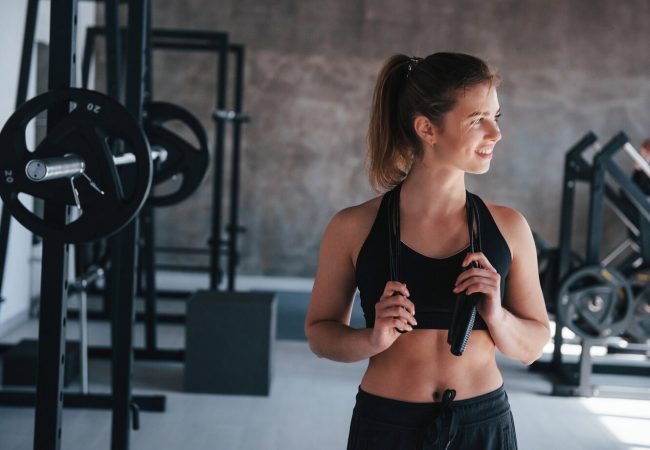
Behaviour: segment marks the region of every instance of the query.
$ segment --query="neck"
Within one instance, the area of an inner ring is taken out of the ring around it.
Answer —
[[[427,165],[423,162],[415,162],[402,186],[400,202],[405,210],[422,218],[431,217],[443,217],[457,213],[465,208],[466,197],[464,175],[463,171],[456,169],[442,166],[434,167]]]

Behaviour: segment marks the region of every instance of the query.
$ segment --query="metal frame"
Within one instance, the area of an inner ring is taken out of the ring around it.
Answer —
[[[600,246],[603,235],[603,212],[606,199],[624,223],[640,239],[641,255],[649,255],[650,247],[647,242],[650,235],[650,204],[641,191],[618,166],[612,158],[629,142],[625,133],[620,133],[610,140],[595,156],[591,166],[582,156],[586,150],[593,146],[598,146],[596,136],[590,132],[571,148],[566,155],[560,228],[560,244],[559,268],[555,284],[556,288],[570,272],[571,254],[571,237],[573,221],[576,181],[590,183],[589,224],[585,253],[585,264],[602,264],[600,257]],[[563,362],[561,348],[563,343],[561,323],[557,323],[554,338],[554,351],[551,363],[537,362],[532,365],[533,370],[554,372],[559,378],[553,386],[553,394],[564,396],[591,396],[595,395],[619,397],[638,396],[650,396],[650,391],[642,391],[610,386],[592,386],[591,381],[591,374],[600,373],[623,375],[650,375],[650,366],[624,366],[614,363],[594,364],[590,352],[592,346],[602,344],[603,340],[581,339],[582,352],[578,364]],[[624,194],[630,196],[636,208],[642,213],[636,230],[634,211],[620,201],[620,197],[606,182],[606,175],[612,177],[620,187]]]
[[[211,221],[211,236],[208,242],[208,249],[167,248],[168,252],[173,251],[209,254],[210,266],[193,268],[200,270],[208,270],[210,277],[210,289],[217,290],[223,276],[220,259],[222,248],[227,250],[228,291],[235,290],[234,279],[237,262],[237,234],[246,231],[238,222],[239,184],[239,169],[241,133],[241,124],[248,120],[242,115],[243,101],[244,61],[245,51],[243,45],[231,44],[227,33],[217,32],[169,29],[151,29],[151,49],[215,52],[217,57],[217,86],[215,111],[225,111],[227,102],[228,55],[232,53],[235,57],[235,92],[233,118],[222,118],[217,114],[213,115],[216,130],[215,135],[212,194],[213,202]],[[228,239],[223,239],[222,216],[223,180],[225,141],[225,124],[233,121],[233,161],[230,191],[231,203],[229,223],[226,228]],[[106,33],[105,27],[89,27],[87,31],[82,74],[82,78],[87,81],[95,40]]]
[[[112,449],[128,450],[131,412],[139,410],[165,411],[165,396],[131,396],[132,336],[135,287],[134,269],[137,223],[133,223],[112,240],[114,253],[112,271],[111,303],[117,304],[113,322],[113,387],[112,394],[90,395],[63,391],[63,369],[65,362],[65,343],[68,245],[52,239],[43,239],[43,251],[39,327],[38,374],[36,391],[0,391],[0,404],[15,406],[36,406],[34,442],[34,449],[59,449],[61,438],[61,411],[63,406],[90,408],[113,408]],[[75,86],[75,53],[77,0],[51,0],[49,89],[53,90]],[[142,102],[142,51],[136,50],[146,44],[146,26],[145,13],[150,4],[145,0],[129,0],[129,29],[133,30],[128,61],[130,67],[141,67],[137,73],[130,71],[127,87],[131,100],[126,105],[135,116],[141,118]],[[25,101],[31,62],[39,0],[29,0],[27,12],[17,99],[17,108]],[[66,224],[68,210],[66,206],[45,203],[44,214],[48,222]],[[10,220],[5,217],[6,207],[3,211],[0,245],[0,268],[4,269]],[[117,0],[106,0],[107,22],[114,31],[110,36],[118,37]],[[48,133],[69,112],[67,108],[50,109],[48,115]],[[119,78],[111,75],[112,95],[119,95]],[[10,347],[5,345],[0,347],[3,351]],[[1,278],[5,270],[0,270]]]
[[[216,160],[214,168],[212,232],[213,236],[222,234],[215,231],[221,229],[222,186],[223,170],[223,153],[225,134],[223,128],[228,121],[233,123],[232,148],[233,154],[230,193],[230,224],[226,227],[230,237],[225,241],[219,239],[219,248],[214,248],[214,238],[210,249],[179,249],[186,252],[211,255],[211,286],[219,283],[221,274],[219,263],[219,251],[225,244],[228,257],[228,290],[234,290],[235,275],[237,260],[237,235],[245,230],[238,224],[239,174],[241,146],[241,125],[249,119],[242,113],[245,51],[243,46],[229,43],[227,34],[217,32],[160,29],[151,29],[151,49],[187,50],[217,52],[218,60],[218,72],[217,107],[224,105],[226,100],[225,90],[227,77],[222,72],[227,73],[227,59],[229,52],[235,55],[235,75],[234,112],[225,119],[218,114],[213,115],[217,128],[215,150]],[[135,349],[135,358],[145,360],[184,361],[184,349],[158,349],[156,339],[156,330],[158,322],[181,324],[185,323],[185,316],[176,314],[160,314],[156,312],[156,296],[181,299],[190,293],[183,291],[157,291],[155,287],[154,241],[155,229],[152,211],[146,206],[142,212],[142,233],[144,245],[141,251],[142,262],[140,266],[143,270],[145,279],[144,288],[138,290],[145,298],[145,313],[136,313],[136,321],[145,321],[145,347]],[[91,27],[87,29],[82,75],[85,84],[87,82],[91,59],[97,37],[106,34],[105,27]],[[91,357],[109,357],[113,351],[108,347],[93,347],[88,350]],[[106,307],[110,302],[105,301],[103,311],[92,311],[88,313],[88,319],[101,320],[107,318]],[[145,89],[148,95],[152,95],[150,71],[149,76],[145,83]],[[71,311],[70,317],[78,317],[75,311]]]
[[[65,361],[65,336],[66,316],[65,312],[68,245],[59,240],[43,238],[42,271],[40,306],[38,357],[38,367],[34,443],[34,450],[60,449],[61,441],[61,415],[63,404],[63,372]],[[49,90],[67,88],[73,86],[75,81],[75,55],[77,0],[53,0],[51,4],[50,25]],[[44,219],[58,226],[65,226],[68,211],[66,206],[47,202],[44,206]],[[69,112],[68,107],[59,107],[48,110],[47,125],[48,134]]]

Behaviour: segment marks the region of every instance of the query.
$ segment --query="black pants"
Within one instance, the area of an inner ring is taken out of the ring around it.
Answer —
[[[454,401],[455,391],[451,390],[445,391],[442,402],[420,403],[405,402],[372,395],[359,388],[352,417],[348,441],[347,450],[479,450],[517,450],[517,444],[514,423],[504,386],[496,390],[473,398]]]

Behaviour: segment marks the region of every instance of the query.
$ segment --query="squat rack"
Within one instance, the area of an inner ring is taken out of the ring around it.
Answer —
[[[138,409],[162,411],[165,406],[165,398],[160,396],[131,396],[132,346],[135,285],[135,252],[138,226],[136,219],[110,240],[112,263],[108,276],[109,300],[115,307],[112,323],[112,341],[115,351],[112,356],[112,395],[64,394],[62,373],[65,362],[65,341],[68,244],[51,237],[43,238],[43,249],[39,328],[38,375],[36,394],[28,392],[1,392],[0,399],[4,405],[36,405],[34,449],[59,449],[61,436],[61,411],[63,406],[102,408],[113,408],[111,448],[125,450],[129,448],[129,431],[132,419],[137,430]],[[49,91],[75,86],[76,55],[75,50],[78,0],[53,0],[51,4],[50,21]],[[127,109],[141,121],[143,99],[144,51],[147,44],[147,29],[150,4],[147,0],[129,0],[129,47],[127,57],[128,74],[126,79]],[[19,83],[17,107],[25,101],[39,0],[29,0],[27,14]],[[53,226],[65,225],[68,214],[67,205],[45,202],[44,219]],[[118,30],[118,0],[105,0],[107,12],[108,29]],[[69,113],[68,108],[50,108],[47,121],[48,133]],[[7,208],[3,208],[2,254],[0,259],[4,267],[10,220],[4,218]],[[117,31],[108,36],[117,36]]]

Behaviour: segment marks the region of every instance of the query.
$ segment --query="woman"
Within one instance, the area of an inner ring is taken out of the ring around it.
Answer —
[[[398,239],[399,279],[390,279],[389,203],[386,195],[338,212],[327,227],[321,245],[318,269],[304,329],[315,355],[344,363],[370,358],[358,392],[349,434],[348,449],[517,449],[514,423],[495,356],[496,347],[506,356],[530,364],[539,357],[549,337],[548,319],[538,277],[536,252],[531,231],[524,217],[514,209],[483,201],[465,190],[464,173],[481,174],[488,171],[496,143],[502,138],[497,122],[500,112],[496,89],[499,79],[482,60],[465,54],[435,53],[423,59],[397,55],[386,61],[375,87],[368,138],[370,179],[376,190],[387,191],[398,200]],[[481,293],[476,321],[462,357],[451,354],[447,336],[455,301],[465,301],[457,294]],[[367,326],[364,330],[349,327],[354,294],[358,286]],[[482,241],[482,251],[469,252],[468,206],[471,198],[476,207],[476,226],[471,227]]]

